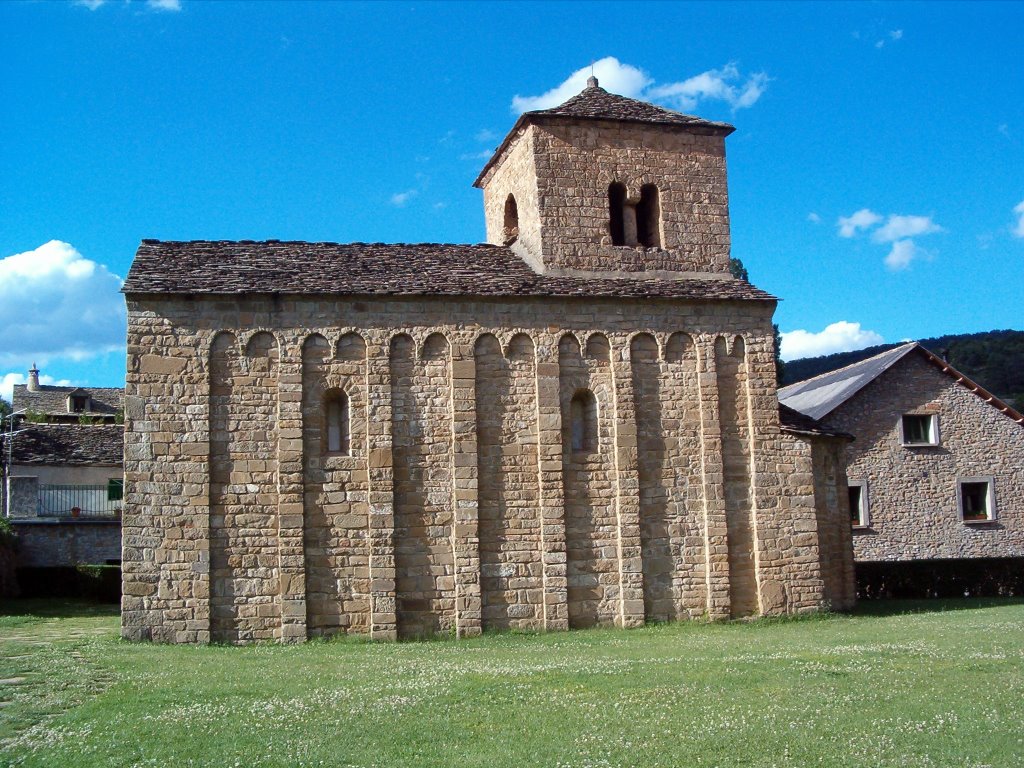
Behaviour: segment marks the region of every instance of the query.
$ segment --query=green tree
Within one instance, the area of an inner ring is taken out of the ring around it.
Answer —
[[[781,334],[778,324],[773,323],[774,356],[775,360],[777,386],[782,384],[785,368],[785,364],[782,360],[780,355],[781,349]],[[749,282],[749,275],[747,270],[740,259],[736,258],[730,258],[729,263],[729,270],[733,277],[739,279]]]
[[[10,403],[6,400],[0,396],[0,419],[9,415],[12,411],[12,407]]]

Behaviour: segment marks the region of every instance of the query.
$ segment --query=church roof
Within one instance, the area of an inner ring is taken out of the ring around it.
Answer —
[[[560,105],[548,109],[523,112],[517,121],[480,172],[473,186],[481,187],[485,176],[503,154],[515,136],[526,123],[557,119],[577,119],[641,123],[680,127],[702,133],[710,133],[726,136],[734,131],[735,127],[727,123],[706,120],[702,118],[677,112],[649,103],[611,93],[598,86],[595,78],[591,78],[586,88]]]
[[[1018,423],[1024,425],[1024,416],[918,343],[909,342],[857,363],[790,385],[779,390],[778,396],[781,403],[815,419],[823,419],[852,398],[869,384],[877,379],[911,353],[917,353],[942,372]]]
[[[611,93],[596,85],[592,85],[560,105],[552,108],[527,112],[523,115],[531,118],[547,116],[649,123],[671,125],[700,126],[730,133],[735,130],[732,125],[722,122],[709,121],[702,118],[677,112],[649,103]]]
[[[772,301],[776,298],[742,280],[707,278],[656,279],[639,275],[635,278],[586,278],[539,275],[509,248],[493,245],[347,243],[287,241],[142,241],[123,287],[125,294],[224,294],[269,293],[320,295],[408,295],[509,297],[518,296],[598,298],[602,297]]]

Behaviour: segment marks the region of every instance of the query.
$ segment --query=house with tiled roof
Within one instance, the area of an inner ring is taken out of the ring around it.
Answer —
[[[380,639],[507,629],[556,630],[597,625],[636,626],[649,621],[790,614],[852,604],[853,576],[843,456],[850,436],[777,404],[772,319],[777,299],[729,273],[730,236],[724,148],[732,127],[608,93],[593,78],[584,91],[559,107],[522,114],[479,175],[488,243],[479,245],[245,241],[142,241],[123,288],[128,306],[122,626],[124,638],[179,642],[287,640],[351,632]]]
[[[931,587],[958,594],[1000,590],[999,584],[1024,582],[1024,416],[921,345],[913,341],[854,364],[783,388],[779,393],[780,403],[856,437],[846,453],[855,558],[858,572],[888,574],[885,564],[913,567],[935,583]],[[977,580],[986,578],[982,565],[995,574],[1012,574],[1008,579],[993,576],[989,588]]]
[[[50,423],[115,423],[123,410],[123,388],[83,387],[40,384],[39,371],[34,365],[29,371],[27,384],[14,385],[12,403],[14,413],[39,421]]]

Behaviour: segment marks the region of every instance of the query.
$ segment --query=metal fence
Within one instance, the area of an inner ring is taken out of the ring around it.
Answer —
[[[49,517],[86,518],[115,518],[120,516],[122,505],[120,494],[112,491],[110,485],[40,485],[38,495],[38,515]]]

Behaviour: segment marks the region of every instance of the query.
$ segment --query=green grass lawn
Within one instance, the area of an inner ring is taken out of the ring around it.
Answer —
[[[342,641],[291,646],[187,647],[120,642],[116,610],[68,603],[8,602],[0,614],[0,765],[53,766],[574,766],[1024,766],[1024,601],[977,601],[865,604],[856,615],[726,624],[683,623],[626,631],[601,630],[543,635],[505,634],[472,640],[385,644]]]

